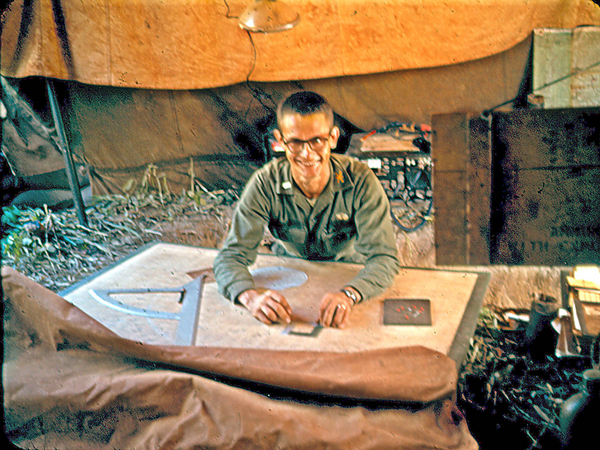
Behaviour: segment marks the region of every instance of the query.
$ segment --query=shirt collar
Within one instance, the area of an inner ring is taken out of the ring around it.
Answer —
[[[291,172],[291,166],[289,162],[286,157],[281,157],[276,163],[275,172],[275,176],[276,190],[277,194],[281,194],[292,195],[294,194],[292,177]]]
[[[336,154],[332,153],[331,157],[332,171],[332,180],[333,182],[329,184],[332,185],[334,191],[342,191],[351,188],[354,184],[346,169]]]

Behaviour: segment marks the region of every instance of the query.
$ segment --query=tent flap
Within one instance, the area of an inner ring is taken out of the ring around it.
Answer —
[[[144,88],[175,89],[197,89],[231,85],[247,80],[260,81],[303,80],[441,66],[476,60],[505,51],[525,39],[536,28],[574,28],[580,25],[600,25],[600,8],[589,0],[500,0],[482,1],[411,0],[392,2],[353,0],[287,0],[302,16],[299,25],[289,31],[277,33],[248,33],[239,27],[236,19],[250,0],[211,1],[179,0],[164,2],[141,0],[111,2],[104,0],[64,1],[38,0],[14,0],[3,17],[1,72],[6,77],[25,77],[34,75],[74,80],[89,84]]]

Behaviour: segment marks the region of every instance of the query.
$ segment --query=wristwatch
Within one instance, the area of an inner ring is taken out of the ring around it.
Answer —
[[[349,289],[345,288],[341,289],[341,291],[349,298],[352,300],[354,306],[355,305],[360,301],[358,297],[355,292]]]

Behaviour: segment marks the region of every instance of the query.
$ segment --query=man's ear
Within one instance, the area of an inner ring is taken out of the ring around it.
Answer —
[[[338,140],[340,136],[341,132],[339,128],[340,127],[334,126],[330,134],[330,145],[331,149],[335,149],[337,146]]]
[[[274,129],[273,131],[273,135],[278,142],[282,143],[282,136],[279,130],[278,129]]]

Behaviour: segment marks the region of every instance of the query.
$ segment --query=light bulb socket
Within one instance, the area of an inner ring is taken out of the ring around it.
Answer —
[[[266,33],[286,31],[296,26],[300,20],[300,15],[292,8],[288,5],[278,0],[256,0],[244,10],[244,12],[239,16],[238,21],[239,26],[244,29],[253,32],[262,32]]]

